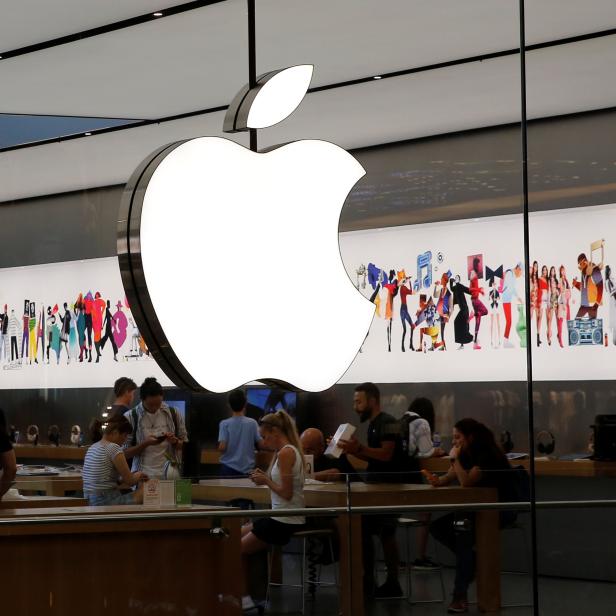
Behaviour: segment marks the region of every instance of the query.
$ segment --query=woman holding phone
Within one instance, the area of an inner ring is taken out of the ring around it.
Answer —
[[[456,422],[453,431],[453,447],[450,454],[451,465],[446,475],[438,476],[428,472],[424,473],[431,485],[435,487],[445,486],[455,482],[464,487],[482,486],[497,488],[500,502],[510,500],[512,470],[504,453],[497,444],[491,431],[487,426],[471,418],[467,418]],[[453,513],[447,514],[431,524],[430,531],[434,538],[451,550],[456,556],[456,571],[452,602],[448,609],[448,613],[466,613],[468,609],[467,590],[475,575],[475,553],[474,512],[464,512],[460,514]],[[515,518],[515,512],[505,511],[501,513],[501,527],[511,523]]]

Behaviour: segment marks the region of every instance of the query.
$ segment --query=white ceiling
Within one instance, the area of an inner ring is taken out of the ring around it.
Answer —
[[[155,12],[160,9],[185,3],[188,0],[124,0],[118,1],[102,0],[0,0],[0,13],[2,17],[0,24],[0,51],[12,50],[106,25],[127,19]]]
[[[214,5],[0,62],[0,83],[11,85],[3,90],[0,112],[135,118],[158,118],[227,104],[247,80],[246,0],[228,0]],[[257,5],[257,64],[259,73],[299,63],[315,64],[314,86],[322,85],[518,47],[518,0],[451,0],[432,2],[424,0],[335,0],[258,0]],[[594,0],[581,8],[577,0],[532,0],[528,8],[529,44],[616,26],[616,1]]]
[[[225,104],[246,81],[245,0],[229,0],[215,5],[48,50],[0,62],[0,83],[5,82],[0,112],[155,118]],[[327,0],[259,0],[257,18],[259,71],[307,61],[316,63],[314,86],[516,47],[518,35],[517,0],[478,0],[433,2],[414,0]],[[261,132],[260,146],[301,138],[324,138],[350,148],[519,121],[519,57],[515,55],[310,94],[294,115],[277,127]],[[124,182],[148,152],[169,141],[205,134],[220,134],[223,113],[0,153],[0,201]],[[527,53],[529,117],[542,117],[616,106],[616,82],[612,77],[616,58],[616,36],[611,36]],[[616,1],[595,0],[583,4],[569,0],[532,0],[527,7],[528,35],[531,43],[616,27]]]

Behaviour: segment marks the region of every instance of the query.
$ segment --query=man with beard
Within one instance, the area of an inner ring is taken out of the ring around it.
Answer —
[[[339,447],[346,453],[368,462],[366,481],[383,482],[405,482],[408,458],[403,451],[399,425],[394,417],[380,410],[380,391],[374,383],[364,383],[355,387],[353,405],[354,411],[358,414],[361,422],[369,421],[366,447],[354,437],[347,441],[343,440],[338,442]],[[399,564],[399,554],[396,538],[397,516],[367,515],[363,517],[364,591],[371,595],[374,587],[374,548],[372,536],[377,534],[381,540],[387,571],[387,579],[383,585],[374,590],[374,596],[378,598],[402,597],[403,593],[398,580]]]

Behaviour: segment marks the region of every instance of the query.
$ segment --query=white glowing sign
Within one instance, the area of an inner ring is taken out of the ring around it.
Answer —
[[[149,342],[157,359],[170,376],[179,373],[180,384],[221,392],[253,380],[288,383],[305,390],[320,391],[334,384],[351,364],[362,343],[374,313],[374,306],[354,289],[340,258],[337,229],[340,212],[348,192],[365,172],[351,155],[331,143],[315,140],[293,142],[265,153],[255,153],[231,141],[214,137],[202,137],[171,146],[162,154],[154,155],[140,167],[138,179],[128,188],[133,210],[126,215],[133,235],[138,224],[140,266],[147,293],[141,292],[142,312],[136,315],[149,321],[142,329],[147,339],[149,330],[158,342]],[[286,115],[280,107],[267,121],[279,121],[299,104],[309,84],[305,71],[295,72],[289,80],[281,79],[286,71],[270,76],[250,104],[257,105],[261,94],[270,96],[278,81],[292,90],[286,98]],[[125,258],[126,236],[120,236],[120,263]],[[131,277],[123,271],[127,292],[132,295]],[[141,190],[140,216],[133,203]]]

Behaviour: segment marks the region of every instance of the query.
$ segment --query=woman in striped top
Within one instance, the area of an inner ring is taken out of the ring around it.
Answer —
[[[103,431],[101,421],[96,419],[91,428],[94,442],[88,450],[85,456],[83,471],[84,494],[91,506],[98,506],[142,503],[143,499],[142,484],[138,489],[127,494],[122,494],[120,488],[133,486],[142,481],[147,480],[147,476],[142,472],[131,473],[122,448],[128,437],[132,432],[132,426],[123,414],[111,417]]]

